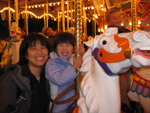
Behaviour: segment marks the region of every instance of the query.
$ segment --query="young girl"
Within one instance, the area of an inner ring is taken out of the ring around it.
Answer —
[[[46,78],[49,80],[51,93],[51,98],[54,99],[63,91],[67,88],[73,84],[75,84],[74,80],[77,76],[76,71],[76,69],[80,67],[82,63],[82,57],[81,57],[78,59],[75,58],[73,52],[74,54],[75,38],[71,33],[65,32],[59,33],[54,43],[54,48],[55,52],[51,52],[50,55],[51,58],[47,61],[46,66]],[[55,105],[54,108],[53,112],[62,113],[66,113],[67,108],[73,103],[73,101],[65,104],[63,104]],[[58,100],[60,101],[65,100],[75,95],[75,90],[72,90]],[[85,51],[83,46],[81,43],[79,48],[78,46],[75,51],[76,51],[82,54],[83,55]]]

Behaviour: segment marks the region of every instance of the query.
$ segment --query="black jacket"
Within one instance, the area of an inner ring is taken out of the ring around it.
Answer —
[[[33,80],[32,73],[28,70],[30,69],[25,69],[25,67],[24,66],[17,65],[14,70],[9,71],[5,74],[0,77],[0,113],[11,113],[9,112],[18,113],[48,113],[49,111],[49,86],[48,82],[45,78],[45,76],[41,78],[39,84],[37,85],[37,89],[40,89],[40,90],[39,90],[36,90],[33,86]],[[42,89],[38,87],[42,86],[40,84],[40,82],[45,81],[43,82],[44,84],[42,85],[46,87]],[[41,94],[39,93],[40,91],[41,90],[43,92],[40,93],[44,93],[46,92],[46,94]],[[42,103],[43,100],[48,100],[46,101],[45,101]],[[29,73],[28,74],[28,75],[25,74]],[[34,103],[35,105],[35,106],[33,105]],[[41,107],[45,106],[44,107],[44,108]],[[45,105],[40,105],[43,104]],[[44,91],[45,89],[46,91]],[[42,97],[40,96],[42,95]],[[41,80],[42,79],[44,80]]]

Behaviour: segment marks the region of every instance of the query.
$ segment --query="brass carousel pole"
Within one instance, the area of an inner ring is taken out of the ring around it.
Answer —
[[[136,31],[137,29],[137,18],[136,5],[136,0],[131,0],[131,7],[132,21],[132,31]]]
[[[12,51],[13,55],[11,64],[16,64],[19,60],[19,50],[20,44],[15,42],[12,40]],[[16,0],[14,1],[15,9],[15,15],[16,13],[15,18],[16,26],[19,27],[18,22],[18,0]],[[13,39],[12,36],[11,38]],[[16,38],[16,37],[15,36],[15,38]]]
[[[76,35],[75,33],[76,39],[76,47],[79,47],[79,43],[81,43],[82,31],[82,0],[75,0],[75,25]],[[76,82],[76,93],[79,93],[80,86],[81,80],[81,73],[79,71],[79,67],[77,70],[78,77],[77,75]],[[75,52],[75,57],[78,58],[81,56],[79,53]]]
[[[16,0],[14,1],[15,5],[14,3],[15,7],[15,12],[16,20],[15,20],[18,27],[18,0]]]
[[[25,0],[25,19],[26,31],[26,35],[28,35],[28,22],[27,9],[27,0]]]
[[[48,27],[48,0],[46,0],[46,27]]]
[[[70,4],[71,16],[71,27],[74,27],[73,18],[72,5],[72,0],[70,0]]]
[[[10,28],[11,24],[11,16],[10,13],[11,15],[10,10],[10,0],[8,0],[8,25]]]
[[[45,11],[45,6],[44,8],[44,27],[46,27],[46,21],[45,14],[46,16]]]
[[[61,0],[61,5],[62,17],[62,31],[65,31],[65,20],[64,7],[64,0]]]
[[[60,27],[59,22],[60,22],[59,15],[59,7],[58,10],[58,32],[60,30],[59,25]]]
[[[86,39],[87,35],[87,24],[86,21],[87,23],[86,16],[85,5],[83,1],[83,20],[84,32],[84,36]]]
[[[96,17],[94,16],[94,28],[95,30],[94,33],[96,37]],[[96,14],[94,10],[94,15],[97,15]]]
[[[67,31],[69,28],[69,0],[67,0]]]

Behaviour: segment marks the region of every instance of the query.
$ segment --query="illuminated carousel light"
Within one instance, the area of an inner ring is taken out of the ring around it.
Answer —
[[[106,24],[105,26],[105,30],[108,28]]]
[[[95,7],[91,7],[92,11],[94,8]]]
[[[138,24],[141,24],[141,22],[142,21],[138,20]]]
[[[129,22],[130,27],[132,24],[132,22]]]
[[[104,29],[102,28],[101,27],[101,31],[104,32]]]

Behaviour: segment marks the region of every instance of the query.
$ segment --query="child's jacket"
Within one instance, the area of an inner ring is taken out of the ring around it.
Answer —
[[[64,56],[58,57],[57,56],[53,51],[51,54],[51,58],[47,61],[45,69],[46,77],[49,81],[50,85],[50,88],[51,98],[54,99],[63,91],[68,87],[75,83],[74,80],[77,76],[77,75],[73,67],[72,68],[72,64],[70,64]],[[54,113],[55,112],[63,111],[68,108],[71,103],[72,105],[72,102],[68,103],[59,105],[55,105],[54,109]],[[59,101],[68,99],[69,98],[75,95],[75,90],[72,90],[69,92],[61,98],[60,97]],[[72,61],[71,58],[70,61]]]

